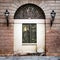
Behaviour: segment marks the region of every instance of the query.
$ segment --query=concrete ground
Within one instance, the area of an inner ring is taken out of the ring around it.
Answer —
[[[8,57],[0,57],[0,60],[60,60],[60,57],[48,56],[12,56],[14,57],[10,56]]]

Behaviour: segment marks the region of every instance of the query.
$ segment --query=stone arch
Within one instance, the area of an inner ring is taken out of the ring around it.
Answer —
[[[30,3],[26,4],[25,4],[18,8],[15,13],[14,15],[14,19],[29,19],[27,18],[36,19],[45,19],[45,14],[43,10],[38,6],[34,4]]]

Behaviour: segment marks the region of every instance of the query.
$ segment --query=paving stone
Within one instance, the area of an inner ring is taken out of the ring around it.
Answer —
[[[0,60],[60,60],[60,57],[48,56],[23,56],[17,57],[19,56],[15,56],[13,57],[0,57]]]

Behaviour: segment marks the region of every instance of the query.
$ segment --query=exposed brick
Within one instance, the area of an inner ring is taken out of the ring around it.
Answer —
[[[0,3],[8,3],[9,1],[9,3],[14,1],[12,0],[0,0]]]
[[[0,54],[7,54],[8,52],[8,54],[13,52],[13,26],[8,27],[3,25],[4,24],[0,24]]]
[[[46,51],[50,56],[50,51],[52,53],[51,56],[54,52],[58,57],[58,53],[60,53],[60,31],[56,30],[52,29],[54,30],[48,30],[50,31],[46,33]],[[48,38],[48,36],[49,36],[49,37]]]

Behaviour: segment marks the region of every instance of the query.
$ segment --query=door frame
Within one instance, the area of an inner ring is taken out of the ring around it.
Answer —
[[[17,53],[25,54],[24,53],[36,53],[36,52],[39,52],[39,53],[45,52],[45,30],[46,28],[45,28],[45,19],[16,19],[14,20],[14,53],[18,54]],[[29,44],[28,45],[25,45],[26,46],[22,45],[22,23],[36,23],[37,24],[37,44],[30,44],[30,45]],[[30,49],[29,50],[27,50],[30,47]],[[40,36],[40,34],[42,35]],[[19,29],[19,28],[21,28]],[[21,29],[21,30],[20,29]],[[20,33],[20,34],[19,34]],[[20,37],[21,37],[21,38]],[[42,37],[42,38],[41,38]],[[44,38],[43,38],[44,37]],[[19,41],[20,41],[20,42]],[[26,48],[26,49],[25,48]],[[31,50],[30,50],[31,49]],[[29,50],[30,50],[30,51]]]

